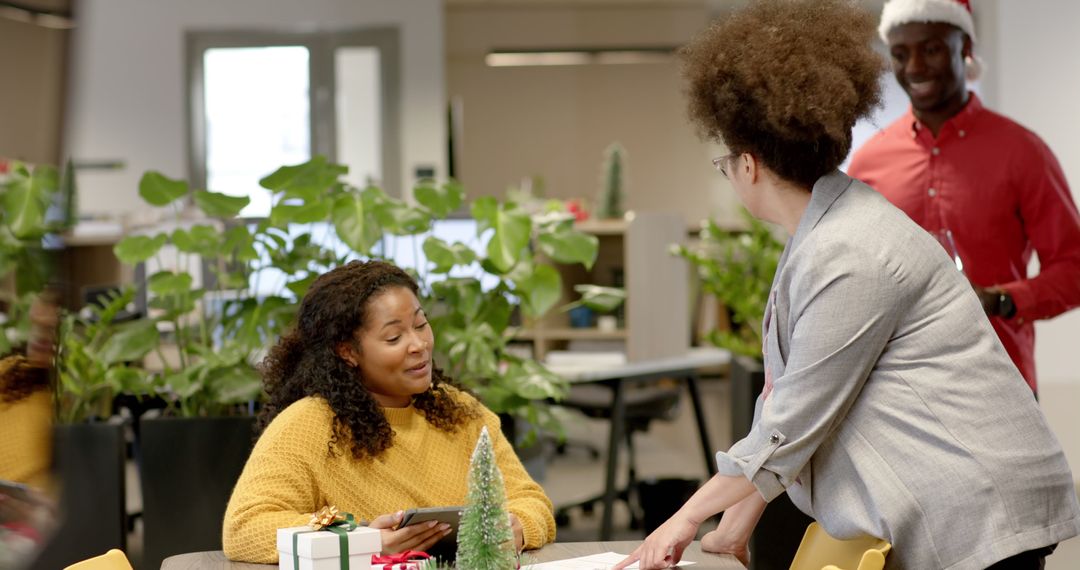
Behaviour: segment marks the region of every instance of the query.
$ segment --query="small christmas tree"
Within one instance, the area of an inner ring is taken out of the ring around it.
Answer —
[[[485,425],[481,432],[471,459],[466,506],[462,515],[458,535],[457,568],[461,570],[511,570],[516,567],[514,538],[505,504],[505,492],[503,478],[497,466],[490,437]]]
[[[623,209],[624,163],[625,149],[617,142],[611,144],[605,151],[604,182],[597,203],[597,217],[602,219],[621,218],[624,213]]]

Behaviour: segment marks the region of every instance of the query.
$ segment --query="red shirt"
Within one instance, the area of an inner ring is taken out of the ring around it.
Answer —
[[[872,138],[854,154],[848,173],[876,189],[929,232],[951,231],[968,280],[981,287],[1001,287],[1013,296],[1017,314],[1011,320],[991,316],[991,321],[1006,350],[1034,391],[1036,387],[1033,320],[1054,317],[1080,304],[1080,217],[1059,164],[1041,138],[1013,121],[984,108],[973,92],[963,110],[944,124],[936,138],[914,116],[911,110]],[[1028,278],[1027,267],[1033,250],[1039,254],[1039,275]]]

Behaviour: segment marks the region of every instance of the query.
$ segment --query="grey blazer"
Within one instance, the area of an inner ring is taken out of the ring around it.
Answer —
[[[747,476],[767,501],[787,490],[794,503],[819,522],[830,535],[843,539],[867,534],[889,540],[894,548],[887,561],[887,569],[982,569],[1008,556],[1062,541],[1080,533],[1080,510],[1069,467],[1031,392],[1003,349],[968,282],[933,238],[872,189],[838,171],[821,178],[813,187],[811,201],[780,260],[767,312],[764,346],[771,387],[759,398],[751,434],[717,457],[720,474]]]

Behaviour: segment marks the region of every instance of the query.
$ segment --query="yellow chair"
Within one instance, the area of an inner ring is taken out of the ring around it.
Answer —
[[[886,556],[891,548],[890,543],[884,540],[871,537],[860,538],[851,540],[838,540],[828,535],[815,521],[809,525],[800,544],[789,570],[882,570]]]
[[[133,570],[132,566],[122,551],[118,549],[111,549],[106,553],[68,566],[63,570]]]

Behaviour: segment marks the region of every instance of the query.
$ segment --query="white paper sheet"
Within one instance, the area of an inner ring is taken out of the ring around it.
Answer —
[[[629,555],[612,552],[607,553],[597,554],[556,561],[546,562],[525,566],[522,570],[609,570]],[[678,567],[693,565],[696,562],[681,560]],[[628,570],[637,570],[639,564],[635,563],[627,567]]]

